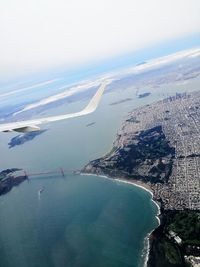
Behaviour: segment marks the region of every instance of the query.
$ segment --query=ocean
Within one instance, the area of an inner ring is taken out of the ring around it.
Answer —
[[[0,239],[0,246],[1,266],[35,266],[53,266],[122,266],[126,267],[131,266],[142,266],[144,259],[142,256],[144,245],[144,240],[147,234],[157,225],[157,221],[155,220],[156,208],[151,201],[151,197],[149,193],[133,186],[120,184],[101,178],[90,176],[66,176],[65,178],[57,177],[36,178],[16,188],[1,200]],[[45,189],[39,198],[37,191],[41,184]]]

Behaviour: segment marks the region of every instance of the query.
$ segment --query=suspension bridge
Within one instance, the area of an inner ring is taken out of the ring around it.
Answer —
[[[64,177],[68,174],[80,174],[80,170],[74,169],[64,169],[63,167],[59,167],[58,169],[51,170],[39,172],[29,172],[25,170],[23,170],[24,176],[29,179],[34,177],[39,176],[58,175]]]

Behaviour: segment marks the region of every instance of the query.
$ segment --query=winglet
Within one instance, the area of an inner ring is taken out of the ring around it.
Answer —
[[[111,82],[107,80],[102,83],[100,87],[92,98],[87,106],[81,111],[74,113],[67,114],[42,118],[33,120],[14,122],[4,124],[0,124],[0,132],[8,132],[13,131],[22,132],[37,131],[41,129],[36,125],[38,125],[56,121],[63,120],[67,119],[81,116],[86,115],[95,111],[99,103],[104,91],[106,87],[106,86]]]
[[[101,85],[97,92],[95,94],[92,98],[88,104],[82,111],[83,112],[86,114],[87,114],[91,113],[95,111],[98,105],[103,94],[106,87],[110,82],[108,81],[104,81]]]

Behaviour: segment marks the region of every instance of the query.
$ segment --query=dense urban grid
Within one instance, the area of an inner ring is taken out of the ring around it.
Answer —
[[[193,209],[200,209],[200,128],[200,93],[198,92],[188,94],[177,94],[174,96],[136,110],[130,113],[128,120],[125,121],[119,134],[120,138],[116,141],[122,146],[120,147],[126,146],[134,133],[157,126],[161,125],[166,138],[169,142],[170,146],[175,148],[175,155],[173,159],[172,172],[167,182],[163,184],[164,183],[149,184],[153,190],[155,199],[160,200],[161,198],[164,209],[172,209],[181,210],[186,208]]]

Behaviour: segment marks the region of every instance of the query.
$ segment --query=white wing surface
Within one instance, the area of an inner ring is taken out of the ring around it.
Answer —
[[[66,119],[78,117],[86,115],[95,111],[100,101],[102,95],[105,89],[109,82],[108,81],[104,81],[99,88],[88,104],[83,110],[79,112],[66,114],[62,115],[46,117],[32,120],[23,121],[0,124],[0,132],[8,132],[12,131],[21,132],[26,132],[37,131],[41,129],[38,127],[38,125],[56,121],[64,120]]]

